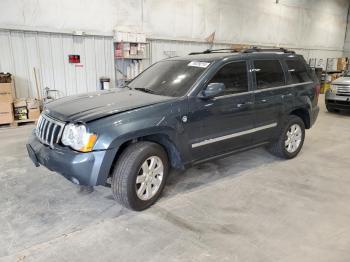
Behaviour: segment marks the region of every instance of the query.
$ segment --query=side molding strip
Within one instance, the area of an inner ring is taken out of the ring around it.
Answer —
[[[236,137],[253,133],[263,130],[275,127],[277,126],[277,123],[273,123],[271,124],[262,126],[247,130],[231,134],[223,136],[210,139],[206,140],[196,143],[192,144],[192,148],[194,148],[202,146],[209,144],[214,143],[228,139],[230,139]]]

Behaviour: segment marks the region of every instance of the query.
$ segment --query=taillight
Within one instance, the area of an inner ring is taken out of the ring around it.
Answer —
[[[315,91],[317,102],[319,97],[321,85],[320,84],[316,84],[315,89]]]

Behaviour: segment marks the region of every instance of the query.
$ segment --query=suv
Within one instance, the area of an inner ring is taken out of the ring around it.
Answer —
[[[28,154],[36,166],[42,165],[62,175],[78,185],[91,186],[111,186],[114,197],[119,203],[133,210],[142,210],[152,205],[159,197],[164,187],[170,168],[183,169],[202,162],[231,155],[236,152],[261,146],[267,146],[272,153],[280,157],[288,159],[295,157],[301,149],[304,141],[305,131],[313,125],[319,112],[318,104],[319,85],[313,73],[306,63],[303,57],[285,49],[273,49],[269,50],[253,48],[241,51],[227,50],[208,50],[202,53],[192,53],[188,56],[171,58],[154,64],[130,82],[126,87],[63,98],[47,104],[27,145]]]
[[[329,112],[333,112],[337,110],[350,110],[350,72],[348,71],[341,77],[335,80],[331,83],[331,88],[326,91],[325,98],[326,107]]]

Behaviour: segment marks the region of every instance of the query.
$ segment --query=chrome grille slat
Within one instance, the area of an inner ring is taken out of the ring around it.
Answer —
[[[59,132],[55,143],[58,143],[60,138],[61,138],[64,128],[64,126],[61,126]]]
[[[40,125],[38,125],[38,134],[37,134],[40,138],[42,133],[42,128],[44,124],[44,120],[45,121],[43,117],[41,117]]]
[[[350,95],[350,86],[344,85],[335,85],[336,89],[336,93],[342,95]]]
[[[44,141],[45,136],[46,128],[48,124],[48,121],[45,120],[42,128],[42,133],[41,138],[44,142],[45,140]]]
[[[39,119],[36,129],[35,133],[39,140],[44,144],[48,145],[52,148],[54,148],[55,144],[59,143],[60,140],[62,135],[65,124],[64,122],[61,122],[54,119],[46,115],[42,114]]]
[[[59,125],[54,125],[51,136],[50,141],[50,146],[53,147],[54,145],[53,146],[54,142],[53,144],[54,140],[54,135],[58,126]]]
[[[49,139],[50,129],[52,124],[53,123],[48,121],[48,124],[46,130],[45,137],[45,141],[48,145],[49,144],[49,140],[47,139]]]

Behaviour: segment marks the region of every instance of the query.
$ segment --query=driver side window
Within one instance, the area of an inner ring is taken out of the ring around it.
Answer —
[[[221,95],[227,95],[245,92],[249,91],[248,90],[248,76],[247,65],[245,61],[237,61],[239,62],[234,62],[224,65],[214,76],[209,83],[225,83],[225,92]]]

